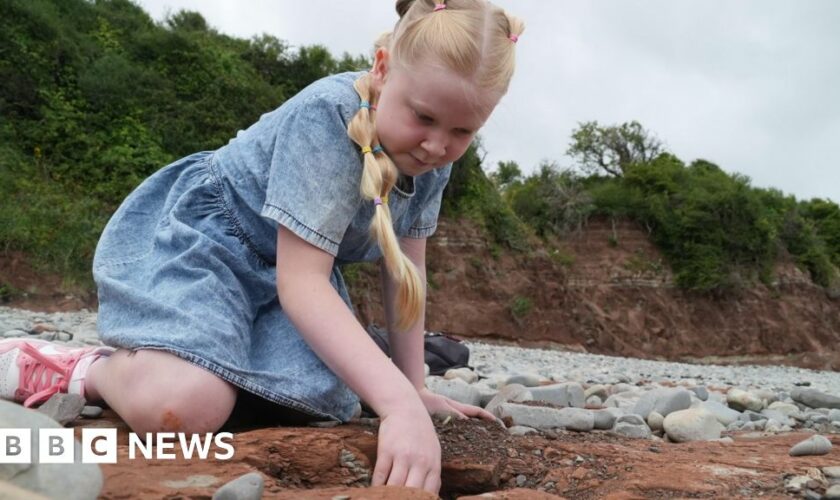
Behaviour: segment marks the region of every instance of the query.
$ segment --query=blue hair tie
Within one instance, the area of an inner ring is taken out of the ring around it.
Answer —
[[[368,101],[364,101],[364,100],[360,102],[360,108],[370,109],[370,104]]]
[[[381,145],[377,145],[373,147],[372,152],[374,154],[383,152],[384,150]]]

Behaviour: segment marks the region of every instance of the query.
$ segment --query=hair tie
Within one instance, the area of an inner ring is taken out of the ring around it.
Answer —
[[[372,148],[369,146],[363,146],[361,150],[362,154],[372,153]]]
[[[515,34],[510,34],[509,37],[510,40],[514,43],[518,42],[519,37]]]
[[[439,3],[435,5],[433,12],[435,12],[446,9],[446,4],[444,3]]]
[[[378,197],[374,198],[374,206],[382,205],[388,203],[388,197],[387,195],[383,197]]]
[[[372,151],[374,154],[383,152],[384,150],[381,145],[377,145],[373,147]]]
[[[363,99],[360,103],[359,107],[361,108],[370,109],[371,107],[369,102],[364,100]]]

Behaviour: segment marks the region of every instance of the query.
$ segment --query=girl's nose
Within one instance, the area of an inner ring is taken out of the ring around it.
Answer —
[[[447,146],[445,138],[439,134],[430,134],[421,144],[421,146],[430,159],[438,159],[444,157],[446,153],[446,146]]]

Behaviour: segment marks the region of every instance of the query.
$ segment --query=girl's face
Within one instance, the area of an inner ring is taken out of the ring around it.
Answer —
[[[438,66],[423,64],[410,68],[392,65],[387,50],[379,48],[372,73],[374,90],[379,92],[376,115],[376,129],[380,142],[400,172],[408,176],[417,176],[455,161],[464,154],[480,127],[484,124],[501,97],[500,94],[478,90],[473,83],[451,71]]]

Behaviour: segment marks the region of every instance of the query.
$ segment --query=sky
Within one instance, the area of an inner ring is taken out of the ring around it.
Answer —
[[[552,161],[563,167],[574,167],[574,160],[566,155],[572,132],[581,122],[594,121],[610,126],[637,120],[686,164],[701,157],[728,171],[748,175],[754,186],[777,188],[800,199],[827,198],[840,203],[840,0],[498,0],[494,2],[524,20],[527,29],[517,44],[517,69],[508,92],[480,133],[486,150],[485,167],[491,171],[498,161],[515,160],[526,174],[535,170],[542,161]],[[345,52],[369,55],[375,37],[392,28],[397,19],[392,0],[136,0],[157,22],[182,9],[200,12],[215,30],[246,39],[266,32],[295,47],[322,43],[336,56]]]

